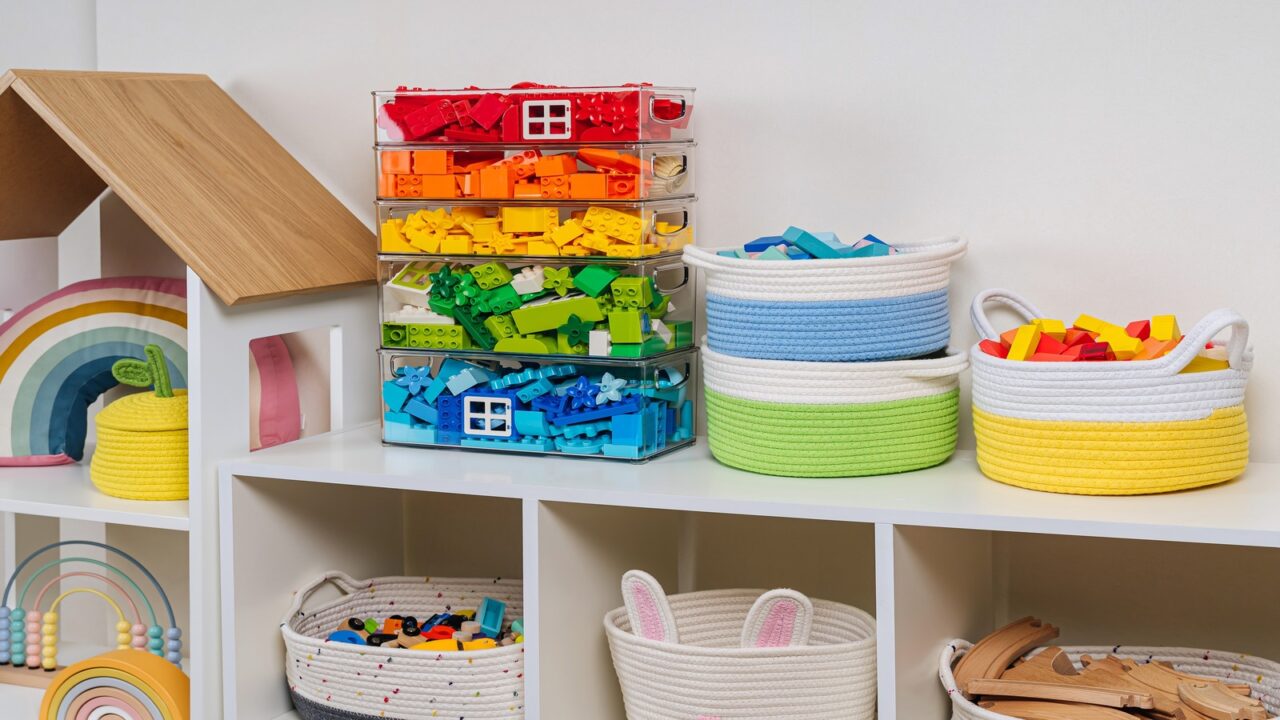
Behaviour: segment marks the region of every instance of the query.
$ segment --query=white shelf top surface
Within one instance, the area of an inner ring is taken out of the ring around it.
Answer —
[[[1172,494],[1130,497],[1086,497],[1034,492],[997,483],[980,474],[972,453],[960,452],[944,465],[912,473],[845,479],[795,479],[753,474],[719,464],[711,457],[705,441],[642,465],[599,460],[382,446],[376,423],[260,451],[248,457],[222,463],[222,474],[242,476],[564,502],[937,527],[1280,547],[1280,464],[1253,463],[1244,477],[1225,485]]]
[[[89,477],[89,457],[87,453],[85,459],[77,464],[42,467],[0,467],[0,512],[7,512],[185,531],[189,529],[188,506],[187,501],[167,502],[135,501],[116,498],[106,495],[93,486]]]

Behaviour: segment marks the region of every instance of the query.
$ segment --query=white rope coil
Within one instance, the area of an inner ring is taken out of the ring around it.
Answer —
[[[684,259],[689,265],[703,269],[707,282],[707,294],[749,300],[810,301],[862,300],[898,297],[945,289],[949,285],[951,263],[965,254],[968,242],[956,236],[922,243],[896,246],[899,252],[889,256],[824,260],[782,261],[763,261],[719,256],[714,250],[690,246],[684,247]]]
[[[477,608],[485,596],[507,603],[506,617],[513,618],[523,615],[521,580],[394,577],[357,581],[342,573],[330,572],[317,578],[297,593],[280,626],[287,650],[286,673],[291,690],[318,704],[356,713],[409,720],[437,717],[462,717],[479,719],[524,718],[523,644],[479,651],[437,652],[381,648],[324,641],[325,637],[350,617],[384,619],[394,614],[425,619],[438,612]],[[302,611],[307,598],[327,583],[337,587],[344,595],[313,610]]]
[[[870,720],[875,717],[876,697],[875,619],[855,607],[822,600],[812,600],[814,614],[809,646],[740,648],[744,624],[750,609],[763,590],[708,590],[669,596],[670,608],[679,627],[680,644],[652,641],[633,634],[625,606],[607,613],[604,624],[629,720],[693,720],[701,715],[729,720],[775,719],[802,720]]]
[[[737,398],[767,402],[806,404],[840,404],[885,402],[940,394],[957,388],[959,375],[967,366],[967,356],[963,352],[938,358],[876,362],[807,362],[755,359],[726,355],[704,347],[702,352],[704,384],[711,390]]]
[[[1063,648],[1080,670],[1080,657],[1086,655],[1096,658],[1114,655],[1143,663],[1155,661],[1170,663],[1180,672],[1219,679],[1227,682],[1249,684],[1253,696],[1261,701],[1271,714],[1280,714],[1280,664],[1264,659],[1241,654],[1198,649],[1126,646],[1076,646]],[[985,709],[965,698],[956,686],[953,670],[954,663],[973,647],[969,642],[957,638],[944,646],[939,659],[939,678],[952,703],[952,720],[1014,720],[1018,719]],[[1039,650],[1026,657],[1037,654]]]

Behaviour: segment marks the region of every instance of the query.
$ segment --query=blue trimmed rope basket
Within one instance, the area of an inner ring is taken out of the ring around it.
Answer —
[[[922,356],[945,349],[950,339],[948,292],[951,263],[965,253],[967,244],[962,238],[948,239],[898,247],[898,254],[880,257],[826,260],[768,261],[723,257],[710,250],[689,246],[684,249],[685,262],[704,271],[707,281],[707,346],[726,355],[764,359],[832,362],[892,360]]]

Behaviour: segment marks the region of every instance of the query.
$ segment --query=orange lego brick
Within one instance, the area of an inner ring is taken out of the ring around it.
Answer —
[[[1076,345],[1072,346],[1069,346],[1062,356],[1072,361],[1080,360],[1084,345]]]
[[[422,190],[421,177],[416,175],[408,174],[396,175],[396,188],[395,197],[408,198],[417,198],[422,197]]]
[[[641,165],[639,157],[611,150],[601,149],[585,148],[578,151],[577,157],[580,161],[598,169],[605,169],[617,172],[639,174]]]
[[[1000,334],[1000,341],[1005,348],[1011,347],[1019,329],[1015,328]]]
[[[565,175],[547,176],[539,178],[539,189],[541,197],[548,199],[558,200],[562,200],[570,198],[570,189],[569,176]]]
[[[607,196],[610,198],[633,198],[638,196],[638,191],[637,176],[633,174],[617,173],[611,173],[606,176],[607,184]]]
[[[508,167],[500,164],[484,168],[479,171],[480,180],[478,198],[512,198],[514,190],[515,178]]]
[[[396,197],[396,175],[389,173],[380,173],[378,183],[378,197],[389,198]]]
[[[1163,356],[1175,348],[1178,344],[1179,340],[1161,340],[1150,337],[1142,341],[1142,347],[1133,358],[1133,360],[1147,360],[1156,359]]]
[[[528,181],[515,183],[513,194],[513,198],[527,198],[538,199],[542,198],[541,187],[538,182]]]
[[[412,152],[413,173],[423,175],[441,175],[450,174],[452,167],[452,152],[443,150],[418,150]]]
[[[569,175],[577,172],[578,164],[576,159],[571,154],[560,154],[541,157],[536,163],[534,170],[536,175],[541,178]]]
[[[420,175],[422,197],[429,198],[453,198],[457,196],[457,183],[456,176],[449,174],[437,174],[435,175]]]
[[[1074,358],[1064,355],[1049,353],[1038,353],[1038,352],[1031,355],[1027,360],[1038,362],[1072,362]]]
[[[383,151],[380,156],[380,164],[381,172],[395,174],[409,174],[413,172],[410,151]]]
[[[607,197],[607,185],[606,176],[601,173],[574,173],[569,175],[570,183],[570,196],[574,199],[598,199]]]
[[[523,179],[533,175],[537,161],[541,158],[541,152],[537,150],[526,150],[495,162],[491,167],[502,166],[509,167],[515,179]]]

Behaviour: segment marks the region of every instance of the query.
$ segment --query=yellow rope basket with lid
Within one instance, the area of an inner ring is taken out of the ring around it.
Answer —
[[[112,366],[113,375],[122,383],[142,387],[155,385],[155,392],[129,395],[112,403],[97,415],[97,448],[91,460],[90,477],[95,486],[106,494],[127,499],[160,501],[188,499],[189,494],[188,471],[188,399],[185,390],[172,390],[163,352],[154,344],[146,347],[147,361],[123,359]]]

